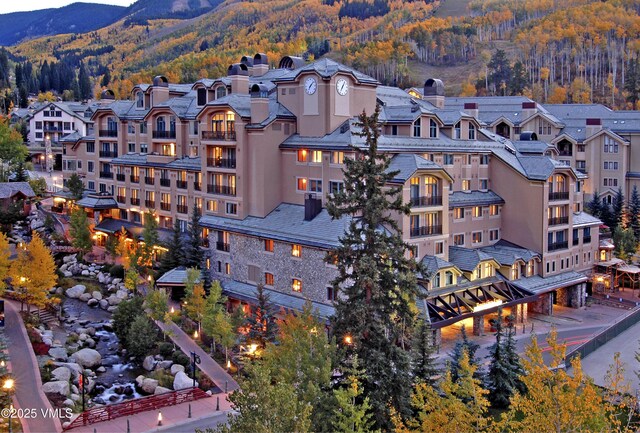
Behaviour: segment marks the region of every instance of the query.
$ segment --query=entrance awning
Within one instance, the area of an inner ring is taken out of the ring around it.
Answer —
[[[97,210],[115,209],[119,207],[117,203],[110,194],[106,195],[98,194],[90,194],[77,201],[77,205],[81,207],[86,208]]]

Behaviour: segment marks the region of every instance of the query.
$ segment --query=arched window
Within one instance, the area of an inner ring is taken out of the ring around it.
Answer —
[[[429,137],[432,138],[437,138],[437,133],[438,129],[435,120],[431,119],[430,120],[430,124]]]
[[[166,130],[166,126],[164,117],[162,116],[161,116],[156,119],[156,130],[159,131],[164,131]]]
[[[425,193],[427,197],[434,197],[439,196],[438,180],[436,177],[430,176],[426,176],[424,181],[425,185]]]
[[[421,118],[418,118],[413,124],[413,136],[416,137],[420,137],[421,135]]]
[[[461,126],[460,122],[459,122],[455,124],[454,129],[454,138],[456,139],[460,139],[461,137]]]
[[[476,138],[476,129],[474,125],[470,123],[469,126],[469,130],[468,134],[469,140],[475,140]]]

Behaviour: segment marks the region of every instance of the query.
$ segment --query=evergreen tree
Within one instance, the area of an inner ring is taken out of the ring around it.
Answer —
[[[80,63],[78,78],[80,96],[80,99],[86,100],[87,99],[91,99],[92,95],[92,88],[90,79],[89,74],[83,62]]]
[[[416,322],[414,334],[412,341],[412,353],[413,373],[415,381],[425,382],[434,385],[435,379],[440,373],[435,356],[436,349],[434,344],[432,328],[429,322],[419,318]]]
[[[489,350],[490,365],[486,377],[487,388],[489,391],[488,398],[494,408],[507,408],[512,395],[521,389],[521,384],[519,376],[524,373],[520,364],[516,353],[508,351],[516,349],[508,344],[504,331],[503,324],[502,312],[500,309],[498,317],[495,336],[496,340]]]
[[[264,290],[264,286],[260,283],[256,289],[257,305],[253,308],[251,313],[246,322],[247,331],[245,338],[247,344],[256,344],[260,347],[264,348],[267,342],[274,342],[278,331],[275,314],[276,314],[275,308],[270,301],[270,296]]]
[[[101,85],[102,87],[106,87],[110,84],[111,80],[111,77],[109,69],[106,69],[101,81]]]
[[[509,84],[509,91],[511,95],[521,95],[524,89],[527,85],[529,80],[527,74],[526,69],[522,63],[522,62],[518,60],[515,63],[513,67],[511,80]]]
[[[613,232],[613,240],[615,247],[615,254],[621,259],[630,262],[634,253],[636,252],[637,244],[637,240],[633,234],[633,231],[630,229],[624,229],[621,227],[616,227]]]
[[[202,230],[199,222],[200,214],[197,207],[194,206],[192,213],[191,220],[188,227],[188,234],[189,236],[188,243],[185,247],[185,257],[184,262],[185,266],[200,268],[203,262],[204,256],[202,246],[202,238],[201,234]]]
[[[77,173],[72,173],[67,182],[67,188],[68,188],[73,200],[79,200],[83,197],[84,189],[84,185],[81,178]]]
[[[335,432],[367,433],[372,431],[373,422],[372,418],[371,409],[368,396],[363,398],[363,390],[357,377],[350,375],[347,379],[349,385],[345,388],[334,389],[334,394],[336,401],[335,408],[333,414],[332,425]]]
[[[130,326],[138,316],[144,314],[143,305],[144,298],[140,297],[135,297],[123,301],[118,305],[113,315],[113,327],[115,335],[117,336],[121,345],[127,348],[127,342]]]
[[[600,218],[602,210],[602,202],[598,190],[595,190],[593,194],[592,198],[587,205],[587,209],[591,215],[597,218]],[[639,202],[640,205],[640,199]]]
[[[158,328],[150,321],[146,315],[142,314],[134,319],[129,328],[126,341],[127,354],[136,358],[138,361],[150,354],[155,346],[158,334]]]
[[[83,256],[92,250],[93,246],[91,232],[86,212],[82,208],[75,206],[70,215],[70,226],[69,230],[72,238],[72,245],[80,250],[81,255]]]
[[[340,240],[340,246],[325,259],[336,263],[339,275],[332,282],[334,291],[344,293],[336,302],[336,309],[332,328],[338,340],[343,343],[343,361],[356,353],[367,369],[363,382],[364,393],[371,401],[377,428],[390,429],[390,412],[392,408],[403,415],[410,412],[411,370],[410,354],[401,346],[409,340],[413,324],[412,302],[415,298],[417,285],[416,278],[417,263],[406,254],[410,247],[402,240],[401,231],[393,215],[409,213],[410,207],[403,204],[399,188],[385,188],[398,172],[389,172],[390,157],[378,152],[378,139],[380,134],[378,122],[380,108],[376,107],[374,114],[369,117],[364,113],[359,116],[360,136],[365,139],[365,148],[353,159],[345,159],[344,179],[345,190],[334,195],[327,204],[327,210],[333,219],[346,218],[350,221],[345,234]],[[379,230],[383,226],[390,230]]]
[[[460,361],[465,353],[468,356],[469,362],[476,367],[475,371],[476,377],[481,377],[482,373],[479,368],[480,364],[478,359],[476,357],[476,353],[480,346],[476,343],[468,339],[466,331],[466,327],[462,324],[460,338],[456,343],[453,350],[449,355],[450,358],[449,363],[449,369],[453,382],[456,382],[459,378]]]
[[[616,223],[612,209],[611,205],[603,200],[600,206],[600,214],[599,216],[600,220],[612,230],[614,230]]]
[[[24,162],[29,152],[23,142],[22,135],[9,125],[9,118],[0,116],[0,181],[7,181],[8,175],[20,162]],[[5,170],[9,167],[9,171]]]
[[[22,160],[17,162],[16,167],[16,174],[15,181],[18,182],[27,182],[29,179],[29,177],[25,167],[24,160],[23,162]]]
[[[639,193],[636,185],[633,185],[632,192],[628,208],[628,222],[633,232],[636,239],[640,239],[640,193]]]
[[[623,227],[624,218],[625,210],[624,195],[621,187],[619,187],[614,198],[612,211],[613,213],[613,221],[615,221],[615,227]]]
[[[167,251],[162,255],[158,271],[161,275],[181,265],[184,259],[184,254],[182,238],[182,233],[180,229],[180,224],[177,218],[174,223],[171,240],[165,245]]]
[[[504,95],[510,83],[512,74],[510,63],[505,51],[499,49],[494,53],[487,67],[492,71],[489,75],[489,81],[494,89],[494,93]]]

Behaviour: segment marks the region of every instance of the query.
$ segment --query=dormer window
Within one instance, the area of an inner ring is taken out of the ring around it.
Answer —
[[[470,123],[469,125],[469,129],[468,134],[469,140],[475,140],[476,138],[476,129],[474,125]]]
[[[454,129],[454,138],[456,139],[460,139],[461,137],[461,126],[460,122],[459,122],[455,124]]]
[[[413,136],[416,137],[420,137],[421,135],[421,118],[418,118],[413,124]]]
[[[136,108],[144,108],[144,95],[142,91],[140,91],[136,93]]]
[[[438,130],[435,120],[431,119],[430,120],[429,138],[437,138],[437,134]]]
[[[224,97],[227,95],[227,91],[226,87],[222,86],[221,86],[216,89],[216,99],[219,99]]]
[[[206,94],[207,92],[205,88],[198,88],[197,91],[197,105],[200,106],[204,106],[206,103]]]

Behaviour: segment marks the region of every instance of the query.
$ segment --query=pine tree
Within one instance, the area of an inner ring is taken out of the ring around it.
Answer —
[[[600,213],[599,217],[602,222],[613,230],[615,227],[616,221],[612,209],[611,205],[603,200],[600,207]]]
[[[200,215],[198,208],[194,206],[192,213],[191,220],[188,227],[188,232],[189,238],[188,243],[185,247],[186,252],[184,262],[185,266],[200,268],[203,262],[204,257],[203,250],[201,246],[202,244],[201,227],[199,223]]]
[[[89,74],[84,64],[81,61],[79,69],[78,78],[80,97],[82,99],[91,99],[92,95],[92,88],[90,79]]]
[[[429,322],[422,319],[417,319],[414,334],[412,341],[412,352],[413,374],[415,380],[435,385],[435,379],[440,373],[435,356],[436,349],[434,344],[432,328]]]
[[[481,377],[482,373],[479,368],[480,363],[476,357],[476,353],[480,346],[476,343],[468,339],[465,325],[462,325],[460,338],[456,343],[453,350],[449,355],[450,359],[449,364],[449,368],[452,379],[455,383],[459,378],[460,361],[465,354],[467,355],[470,363],[476,367],[475,373],[477,377]]]
[[[615,221],[615,225],[613,229],[616,227],[623,227],[624,218],[625,210],[624,195],[621,187],[619,187],[614,198],[612,211],[613,213],[613,221]]]
[[[378,153],[378,139],[380,134],[378,122],[380,108],[377,107],[371,118],[364,113],[359,116],[360,136],[365,139],[364,149],[353,159],[345,159],[344,179],[345,190],[334,195],[327,204],[327,209],[332,218],[350,218],[349,225],[339,247],[328,256],[326,260],[337,263],[338,277],[332,282],[334,291],[344,293],[336,302],[336,311],[332,326],[338,341],[348,343],[343,345],[343,361],[356,353],[367,369],[363,382],[365,396],[369,397],[376,419],[376,428],[390,429],[390,408],[404,415],[410,411],[411,371],[410,355],[402,346],[403,342],[410,341],[410,333],[413,328],[412,304],[417,288],[416,275],[417,263],[408,257],[409,246],[402,240],[401,231],[393,215],[409,213],[410,207],[404,204],[398,188],[387,189],[387,185],[397,173],[388,171],[390,160],[388,156]],[[379,230],[383,226],[390,230]]]
[[[83,256],[92,250],[93,246],[90,227],[89,226],[89,221],[86,212],[81,208],[75,205],[70,216],[70,225],[69,229],[72,240],[72,245],[80,250],[81,255]]]
[[[598,190],[595,190],[593,194],[592,198],[588,204],[587,205],[587,209],[590,213],[592,215],[597,218],[600,218],[601,212],[602,203],[599,195]],[[640,200],[639,203],[640,205]]]
[[[251,313],[247,320],[246,326],[248,329],[245,337],[247,344],[256,344],[260,347],[264,348],[267,342],[271,342],[275,341],[278,330],[275,314],[276,314],[275,308],[270,301],[270,296],[264,290],[264,286],[260,283],[256,289],[256,293],[257,305],[253,308]]]
[[[183,247],[182,234],[179,221],[176,219],[174,223],[171,240],[164,246],[168,249],[162,256],[158,271],[160,275],[165,273],[179,266],[183,263],[184,253]]]
[[[636,185],[633,185],[632,192],[628,208],[628,216],[629,224],[633,232],[636,239],[640,239],[640,193],[639,193]]]
[[[81,178],[77,173],[73,173],[69,178],[66,185],[70,192],[73,200],[79,200],[83,197],[84,189],[84,185]]]
[[[367,433],[372,431],[373,423],[371,411],[371,407],[368,396],[363,398],[363,390],[357,377],[355,376],[350,376],[347,378],[348,386],[345,388],[334,389],[334,395],[336,399],[336,404],[334,409],[332,426],[335,432]]]
[[[102,87],[106,87],[110,84],[111,80],[111,77],[109,69],[108,68],[106,69],[101,81],[101,85]]]
[[[158,333],[158,328],[150,321],[146,315],[142,314],[142,315],[137,316],[131,324],[127,335],[126,346],[128,356],[133,356],[139,361],[150,353],[151,353],[155,346]]]

